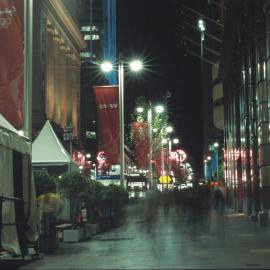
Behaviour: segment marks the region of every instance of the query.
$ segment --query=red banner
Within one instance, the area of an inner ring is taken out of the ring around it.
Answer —
[[[135,154],[139,169],[147,169],[149,151],[148,140],[148,124],[145,122],[133,122],[132,125],[134,137],[135,153]]]
[[[23,37],[24,33],[23,28],[23,24],[24,0],[0,0],[0,38],[1,42],[0,55],[0,113],[13,125],[18,128],[23,126],[23,63],[24,65],[23,56]]]
[[[99,138],[99,152],[104,152],[103,155],[107,164],[119,164],[119,154],[120,150],[119,137],[119,109],[118,86],[94,86],[94,91],[96,102],[98,118]]]

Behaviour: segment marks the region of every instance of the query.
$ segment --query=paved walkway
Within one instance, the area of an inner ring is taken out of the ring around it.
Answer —
[[[255,222],[250,221],[243,215],[227,213],[223,216],[219,216],[213,210],[209,215],[199,219],[194,217],[190,212],[183,214],[181,208],[179,213],[175,208],[165,210],[161,208],[157,211],[152,211],[144,204],[137,204],[128,206],[127,213],[128,213],[125,224],[111,231],[97,235],[88,240],[77,243],[62,243],[58,251],[52,255],[45,255],[44,259],[36,261],[20,269],[270,269],[270,234],[269,229],[263,229]]]

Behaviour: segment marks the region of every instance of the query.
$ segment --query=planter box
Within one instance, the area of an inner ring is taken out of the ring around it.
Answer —
[[[39,251],[43,253],[52,253],[58,249],[59,245],[59,241],[56,235],[45,236],[41,235],[39,238]]]
[[[75,229],[65,230],[63,232],[63,241],[66,242],[76,242],[80,241],[83,237],[83,231],[80,227],[79,229]]]
[[[89,236],[94,235],[98,233],[99,231],[99,224],[85,224],[85,237],[91,237]]]

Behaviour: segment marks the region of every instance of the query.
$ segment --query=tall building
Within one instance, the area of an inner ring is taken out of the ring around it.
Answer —
[[[269,1],[230,1],[227,7],[227,14],[225,24],[223,51],[220,64],[219,74],[218,76],[223,85],[224,90],[225,110],[225,177],[230,193],[230,201],[233,208],[239,212],[245,212],[255,220],[259,219],[262,225],[268,224],[268,214],[270,206],[270,155],[269,149],[270,145],[269,138],[269,85],[268,81],[269,73],[269,41],[268,34],[270,30],[270,22]]]
[[[81,53],[81,94],[83,98],[81,99],[82,121],[82,135],[84,147],[92,156],[94,162],[97,155],[97,143],[98,133],[96,119],[96,106],[93,91],[93,86],[98,85],[117,84],[117,78],[115,73],[106,76],[101,73],[99,65],[105,60],[109,60],[115,62],[116,58],[116,5],[115,0],[85,0],[80,15],[80,30],[87,45],[85,49]]]
[[[33,101],[32,105],[33,125],[33,137],[35,138],[47,119],[51,120],[55,126],[62,136],[64,128],[68,125],[72,124],[72,135],[74,143],[79,144],[80,138],[80,105],[80,52],[85,46],[85,42],[82,38],[78,26],[65,5],[64,1],[52,0],[47,0],[43,1],[34,1],[33,23],[33,74],[32,78],[33,84]],[[74,6],[77,3],[73,1]]]

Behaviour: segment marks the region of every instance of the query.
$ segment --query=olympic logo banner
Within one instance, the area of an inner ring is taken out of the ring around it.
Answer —
[[[23,97],[24,93],[23,88],[23,68],[24,64],[23,57],[23,41],[24,31],[23,26],[24,22],[23,18],[24,10],[24,0],[0,0],[0,38],[1,42],[0,57],[0,113],[13,125],[17,128],[23,127]]]
[[[107,164],[119,164],[119,154],[120,150],[119,137],[119,107],[118,86],[93,86],[96,101],[98,120],[98,128],[99,152],[102,152],[104,161]]]

